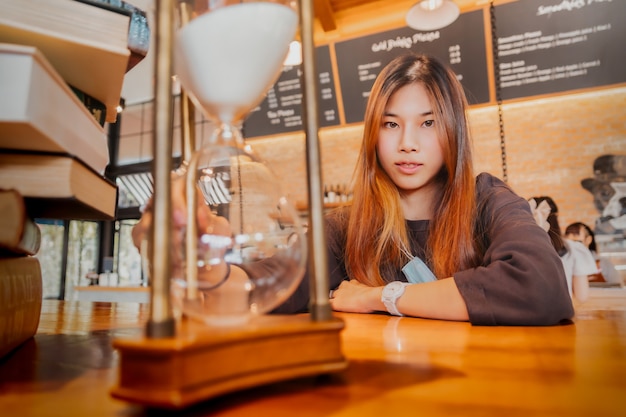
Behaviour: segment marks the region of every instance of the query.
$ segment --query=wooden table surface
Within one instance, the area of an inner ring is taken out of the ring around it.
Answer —
[[[0,361],[0,417],[51,416],[129,416],[163,415],[200,416],[403,416],[408,415],[431,416],[626,416],[626,298],[603,297],[579,306],[574,324],[551,327],[477,327],[464,323],[392,317],[384,315],[337,314],[347,324],[342,333],[343,352],[349,360],[348,369],[340,373],[282,382],[225,395],[178,412],[151,410],[112,398],[108,392],[115,385],[118,371],[117,355],[112,346],[113,338],[139,334],[148,315],[147,304],[45,301],[37,335],[13,353]]]

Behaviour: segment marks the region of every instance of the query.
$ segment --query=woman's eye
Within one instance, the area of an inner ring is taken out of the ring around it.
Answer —
[[[391,128],[389,129],[396,128],[398,126],[397,123],[390,121],[386,122],[384,122],[383,125],[384,128]]]
[[[423,123],[423,126],[427,127],[431,127],[434,126],[434,120],[428,120]]]

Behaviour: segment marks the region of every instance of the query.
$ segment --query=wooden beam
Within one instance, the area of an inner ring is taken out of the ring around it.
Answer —
[[[337,29],[337,24],[334,17],[334,13],[331,5],[329,0],[314,0],[314,12],[315,16],[319,21],[322,27],[325,32],[333,31]]]

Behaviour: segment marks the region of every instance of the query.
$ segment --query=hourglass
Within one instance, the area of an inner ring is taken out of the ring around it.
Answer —
[[[306,245],[298,214],[281,192],[279,183],[265,164],[254,155],[243,139],[239,126],[249,111],[257,105],[278,77],[298,25],[298,16],[294,2],[287,0],[269,1],[207,0],[194,2],[190,21],[180,28],[174,36],[174,70],[182,86],[205,115],[216,123],[216,128],[207,143],[194,153],[186,166],[187,217],[194,220],[199,198],[219,218],[214,221],[222,225],[220,234],[214,230],[195,230],[195,222],[189,222],[184,248],[186,267],[173,277],[172,290],[176,307],[184,314],[212,325],[231,325],[244,324],[252,317],[267,312],[281,303],[294,291],[303,276],[306,263]]]
[[[157,37],[165,46],[156,49],[166,57],[157,57],[155,114],[168,106],[169,70],[173,65],[183,87],[200,109],[217,124],[207,145],[194,152],[185,165],[187,224],[181,256],[185,259],[184,268],[177,268],[164,280],[164,268],[160,267],[152,282],[150,316],[144,336],[118,339],[113,343],[119,354],[120,371],[118,383],[111,392],[114,397],[152,407],[178,409],[229,392],[286,379],[344,370],[348,365],[342,353],[339,334],[343,328],[343,321],[332,317],[328,303],[328,282],[315,278],[325,265],[321,256],[311,256],[311,314],[286,316],[266,314],[289,297],[301,280],[307,264],[305,240],[297,214],[282,194],[278,183],[269,170],[250,150],[243,139],[239,127],[248,112],[258,104],[277,77],[299,22],[303,44],[306,115],[315,113],[315,78],[307,63],[313,61],[313,0],[300,0],[300,23],[295,9],[296,1],[188,0],[193,10],[192,19],[174,34],[166,31]],[[317,126],[315,121],[306,123],[309,190],[314,181],[319,192],[309,196],[317,210],[310,209],[309,239],[318,254],[324,253],[321,221],[321,180],[309,172],[313,165],[319,174],[319,158],[307,145],[317,142]],[[172,0],[157,1],[158,21],[167,26],[172,20]],[[214,222],[206,227],[196,227],[196,210],[210,210]],[[175,322],[168,310],[170,295],[183,318]],[[154,264],[170,247],[155,240],[160,248],[151,255]],[[155,169],[155,191],[168,173]],[[162,195],[155,199],[155,206],[167,207],[171,197]],[[154,223],[154,227],[167,241],[167,225]],[[166,152],[160,160],[172,159]],[[155,134],[155,150],[160,142]],[[171,49],[176,51],[172,62]]]

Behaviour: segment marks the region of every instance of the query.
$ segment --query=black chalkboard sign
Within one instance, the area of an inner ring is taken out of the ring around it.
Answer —
[[[266,97],[259,106],[251,112],[244,122],[243,127],[244,137],[247,138],[277,134],[303,130],[302,76],[301,65],[284,68],[282,74],[274,85],[268,92]],[[336,95],[334,87],[334,78],[332,70],[329,47],[325,45],[316,48],[316,68],[318,75],[318,120],[320,128],[340,124]]]
[[[430,54],[445,62],[455,71],[463,86],[470,104],[489,103],[489,95],[484,18],[482,9],[461,14],[453,24],[440,30],[425,32],[417,31],[407,27],[336,43],[335,49],[346,123],[362,122],[368,96],[375,79],[381,69],[395,57],[408,51]]]
[[[626,0],[572,0],[568,1],[544,0],[525,0],[495,6],[496,28],[499,55],[501,98],[511,99],[626,82]]]

